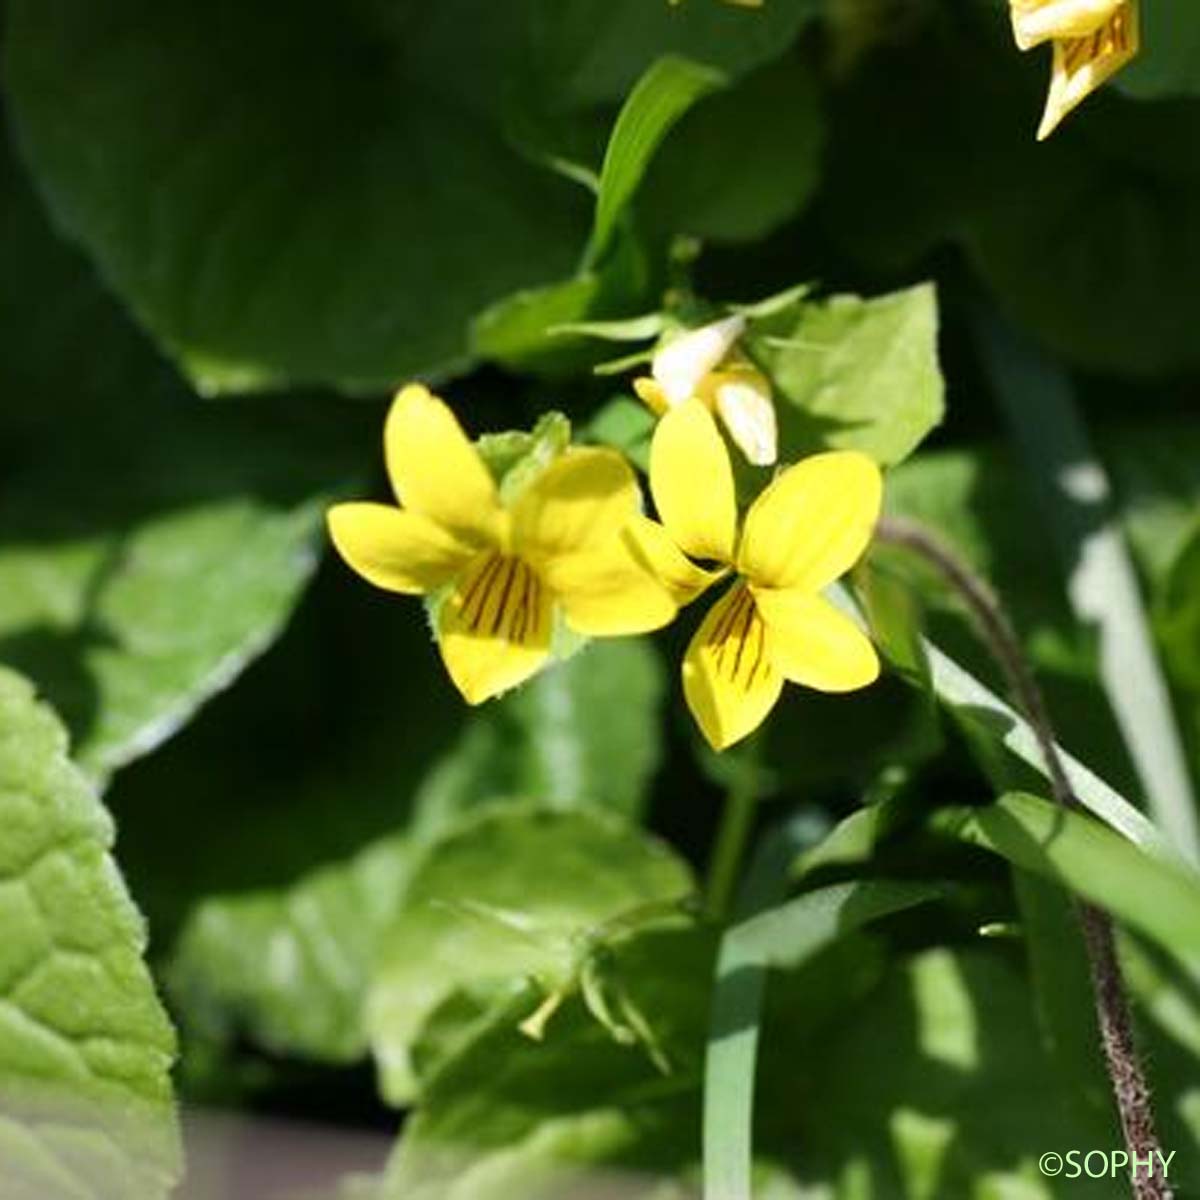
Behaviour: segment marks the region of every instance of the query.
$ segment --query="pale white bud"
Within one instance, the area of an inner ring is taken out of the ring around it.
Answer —
[[[684,403],[696,394],[703,379],[718,366],[729,353],[745,330],[746,322],[742,316],[734,315],[688,332],[670,341],[653,356],[651,372],[671,407]]]

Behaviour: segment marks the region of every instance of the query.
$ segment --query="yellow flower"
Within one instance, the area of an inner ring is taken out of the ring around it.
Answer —
[[[764,375],[735,348],[746,327],[744,317],[735,315],[674,337],[654,354],[650,376],[634,380],[634,390],[654,413],[659,416],[695,397],[720,416],[731,437],[753,465],[771,465],[777,460],[777,426],[770,384]]]
[[[862,453],[844,451],[817,454],[783,470],[750,506],[740,530],[730,458],[713,418],[703,405],[693,400],[670,410],[658,425],[651,448],[651,488],[667,538],[642,536],[643,551],[666,582],[682,588],[698,570],[688,559],[715,561],[719,569],[705,577],[705,584],[734,568],[738,578],[705,617],[687,649],[681,673],[687,703],[709,743],[721,751],[758,728],[778,700],[785,680],[830,693],[861,689],[878,678],[879,662],[871,642],[852,621],[821,596],[821,591],[853,566],[869,544],[881,505],[882,479],[876,464]]]
[[[387,470],[401,507],[370,503],[345,503],[330,509],[327,522],[337,550],[354,570],[381,589],[418,596],[447,588],[435,632],[450,677],[468,702],[474,705],[528,680],[548,658],[556,606],[572,629],[595,637],[647,632],[670,622],[677,607],[662,585],[634,562],[623,532],[640,511],[640,495],[631,468],[616,451],[594,448],[568,448],[509,503],[504,503],[489,471],[448,407],[421,386],[411,384],[398,394],[387,417],[384,440]]]
[[[1038,134],[1039,141],[1049,136],[1065,116],[1137,54],[1140,42],[1138,0],[1010,0],[1012,20],[1017,46],[1024,51],[1050,40],[1053,44],[1053,73],[1046,107]]]

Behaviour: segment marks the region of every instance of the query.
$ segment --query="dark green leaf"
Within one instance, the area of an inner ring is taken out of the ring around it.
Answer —
[[[651,166],[639,211],[655,229],[721,241],[743,241],[763,237],[796,214],[809,199],[819,181],[824,129],[813,63],[798,56],[788,56],[743,79],[737,86],[703,101],[682,120]]]
[[[1130,554],[1114,514],[1112,490],[1106,470],[1094,452],[1067,374],[1006,326],[981,315],[978,328],[987,364],[1014,438],[1032,474],[1032,483],[1055,540],[1072,612],[1097,640],[1097,665],[1100,679],[1138,774],[1151,816],[1187,857],[1200,865],[1200,819],[1185,755]]]
[[[466,362],[468,322],[501,295],[565,274],[585,232],[582,198],[575,186],[525,163],[506,147],[484,106],[464,104],[460,81],[467,79],[481,98],[505,76],[508,13],[450,21],[435,7],[406,13],[394,46],[363,4],[332,18],[323,3],[224,3],[200,10],[185,3],[122,0],[101,10],[82,2],[46,6],[22,1],[8,6],[7,79],[26,151],[60,224],[87,247],[107,278],[202,389],[213,392],[318,380],[352,390],[383,388],[416,373],[443,373]]]
[[[509,797],[528,797],[554,808],[608,808],[634,817],[640,812],[658,757],[657,730],[662,689],[660,666],[649,644],[638,641],[599,641],[478,714],[455,746],[428,773],[411,800],[403,831],[378,839],[353,858],[311,872],[286,889],[208,898],[196,909],[181,936],[168,973],[173,1000],[189,1033],[222,1045],[241,1033],[267,1049],[328,1061],[355,1061],[367,1050],[362,1010],[382,937],[404,905],[411,876],[433,843],[455,828],[462,815]],[[360,800],[380,789],[376,775],[396,776],[395,739],[388,737],[384,764],[352,752],[359,776],[342,769],[318,798],[328,805],[341,804],[356,786]]]

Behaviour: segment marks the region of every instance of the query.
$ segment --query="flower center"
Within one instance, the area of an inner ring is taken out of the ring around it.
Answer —
[[[739,582],[727,609],[713,626],[708,636],[707,643],[712,652],[716,673],[731,685],[748,692],[768,675],[771,665],[767,650],[766,627],[749,587]]]
[[[543,586],[536,573],[520,558],[490,552],[478,562],[463,594],[461,605],[461,621],[470,632],[479,636],[517,642],[522,642],[534,632],[542,608]]]

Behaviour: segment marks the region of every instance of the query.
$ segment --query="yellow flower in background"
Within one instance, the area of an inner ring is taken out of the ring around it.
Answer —
[[[864,688],[878,677],[880,663],[870,641],[851,620],[820,595],[821,591],[855,565],[870,541],[881,505],[882,483],[879,467],[863,454],[845,451],[820,453],[783,470],[752,504],[740,529],[730,457],[712,416],[703,404],[692,400],[670,410],[658,425],[651,448],[651,491],[673,551],[662,539],[642,545],[665,581],[683,577],[677,558],[716,562],[720,569],[706,578],[710,583],[730,568],[738,572],[735,582],[704,618],[687,651],[681,672],[687,703],[709,743],[720,751],[747,736],[762,723],[779,698],[785,680],[830,693]]]
[[[1138,0],[1010,0],[1012,21],[1017,45],[1023,52],[1050,40],[1053,45],[1053,72],[1046,107],[1037,137],[1040,141],[1049,136],[1065,116],[1137,54],[1140,42]]]
[[[719,415],[732,439],[753,465],[771,465],[777,460],[777,426],[771,387],[767,379],[736,347],[747,326],[744,318],[735,315],[681,334],[666,342],[653,356],[650,376],[636,379],[633,386],[638,396],[658,417],[692,399],[699,399],[709,410]]]
[[[452,680],[469,703],[478,704],[525,681],[542,667],[549,655],[556,607],[575,631],[596,637],[646,632],[669,623],[677,609],[667,590],[633,560],[622,533],[641,510],[640,494],[631,468],[615,450],[569,447],[509,503],[504,503],[493,477],[447,405],[417,384],[398,393],[385,424],[386,468],[401,507],[372,503],[343,503],[329,510],[328,523],[334,546],[353,569],[378,588],[417,596],[447,589],[436,632],[441,655]]]

